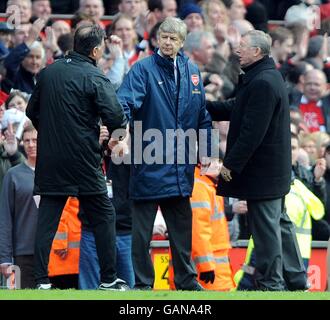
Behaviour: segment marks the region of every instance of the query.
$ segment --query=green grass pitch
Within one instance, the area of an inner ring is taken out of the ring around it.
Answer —
[[[0,300],[330,300],[330,292],[209,292],[170,291],[137,291],[115,292],[92,290],[85,291],[73,290],[38,290],[0,290]]]

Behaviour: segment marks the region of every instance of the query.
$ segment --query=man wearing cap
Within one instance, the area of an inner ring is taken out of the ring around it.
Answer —
[[[187,25],[188,33],[194,31],[202,31],[204,26],[204,21],[203,17],[202,10],[197,4],[191,3],[189,3],[184,5],[180,11],[180,17],[185,23]]]

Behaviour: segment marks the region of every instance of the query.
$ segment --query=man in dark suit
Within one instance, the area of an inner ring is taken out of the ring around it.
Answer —
[[[242,37],[237,53],[243,72],[240,76],[236,97],[224,102],[208,102],[207,107],[214,121],[231,121],[227,141],[227,148],[220,176],[218,191],[220,195],[247,200],[248,210],[248,219],[255,245],[256,263],[256,281],[259,289],[276,291],[286,289],[284,278],[290,276],[289,283],[295,289],[304,289],[306,282],[305,272],[302,264],[301,257],[297,257],[294,271],[290,268],[293,263],[289,257],[288,248],[292,249],[291,253],[297,255],[293,245],[295,240],[290,223],[284,211],[284,197],[290,189],[291,171],[290,125],[288,97],[282,76],[276,69],[273,59],[269,57],[271,42],[270,37],[261,31],[252,30]],[[286,250],[282,246],[282,241],[290,241],[290,245],[285,244]],[[283,268],[288,272],[283,275]]]

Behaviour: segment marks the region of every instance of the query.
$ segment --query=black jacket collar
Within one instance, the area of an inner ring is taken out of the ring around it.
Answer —
[[[276,69],[275,63],[273,59],[268,56],[266,56],[247,67],[242,70],[246,73],[241,75],[241,79],[244,84],[249,82],[251,80],[258,74],[262,71],[270,69]]]
[[[70,58],[74,59],[75,60],[85,61],[90,63],[94,65],[95,66],[97,66],[97,62],[93,59],[84,55],[78,53],[74,51],[70,51],[67,57]]]
[[[24,79],[33,79],[36,75],[30,72],[23,67],[21,67],[21,73]]]

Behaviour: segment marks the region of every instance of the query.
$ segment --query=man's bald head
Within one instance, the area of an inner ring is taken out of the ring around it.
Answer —
[[[325,93],[327,80],[326,76],[323,71],[316,69],[312,69],[307,72],[304,77],[304,94],[307,98],[308,100],[312,101],[316,101],[320,100]]]

